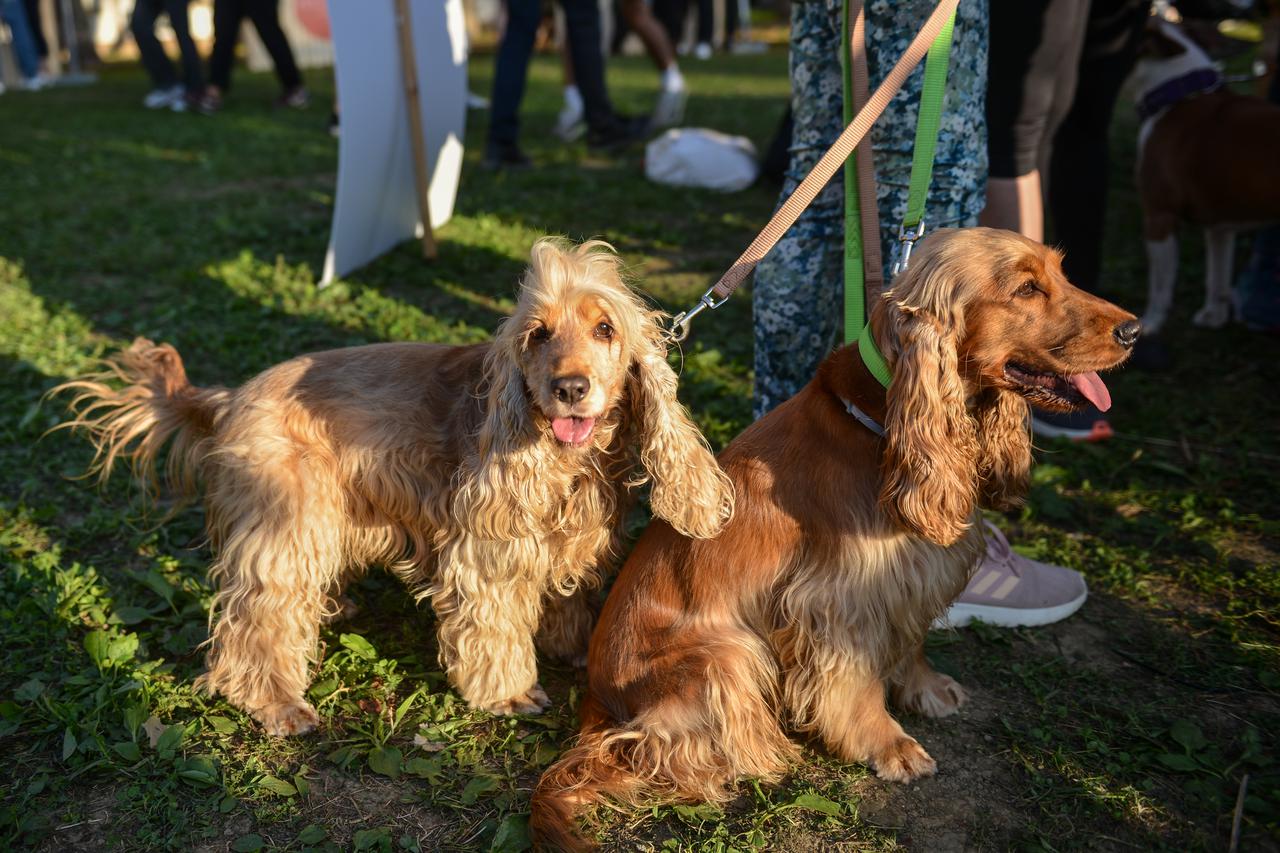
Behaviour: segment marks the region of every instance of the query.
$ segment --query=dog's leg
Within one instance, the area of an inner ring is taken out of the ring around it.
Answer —
[[[1158,332],[1166,321],[1171,310],[1178,268],[1178,246],[1176,234],[1172,233],[1162,239],[1146,241],[1149,270],[1149,290],[1147,307],[1141,321],[1144,334],[1153,335]]]
[[[315,728],[320,718],[304,697],[310,680],[309,663],[314,654],[320,621],[328,599],[323,586],[307,587],[317,573],[299,566],[306,558],[281,541],[262,542],[257,555],[246,554],[247,547],[231,547],[221,556],[215,570],[221,582],[217,600],[218,611],[211,638],[207,673],[201,677],[201,685],[251,714],[273,736],[301,735]]]
[[[433,591],[432,604],[437,615],[440,654],[451,682],[470,706],[503,715],[538,713],[550,705],[550,700],[537,681],[536,658],[533,641],[542,607],[543,583],[539,572],[519,569],[520,553],[521,543],[480,542],[464,540],[448,546],[440,557],[438,579]],[[506,571],[491,573],[483,566],[502,566]]]
[[[207,670],[197,684],[251,714],[273,736],[299,735],[314,729],[320,718],[305,697],[322,617],[332,606],[331,594],[339,585],[343,559],[341,536],[344,515],[341,509],[301,499],[302,491],[288,477],[272,478],[273,470],[265,463],[254,463],[251,476],[239,480],[232,471],[210,491],[211,529],[221,530],[218,559],[210,573],[218,588]]]
[[[891,683],[890,692],[894,704],[901,708],[931,717],[944,717],[954,713],[967,701],[967,693],[955,680],[934,670],[926,659],[922,644],[919,649],[899,664]]]
[[[843,760],[868,764],[886,781],[907,782],[936,772],[936,763],[916,740],[905,732],[886,707],[884,681],[874,673],[871,662],[851,649],[838,649],[826,644],[821,633],[818,637],[798,637],[798,642],[791,643],[796,661],[787,668],[786,696],[798,728],[817,734],[834,753]]]
[[[588,645],[595,618],[585,590],[580,588],[571,595],[565,596],[552,592],[544,597],[542,614],[535,641],[538,649],[549,656],[567,661],[577,667],[585,666]]]
[[[1232,317],[1232,289],[1231,282],[1235,240],[1235,230],[1226,226],[1210,227],[1205,230],[1206,260],[1206,302],[1193,318],[1193,322],[1196,326],[1215,329],[1223,327]]]

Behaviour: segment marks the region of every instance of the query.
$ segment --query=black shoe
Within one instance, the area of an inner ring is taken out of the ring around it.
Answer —
[[[1173,365],[1173,355],[1160,336],[1143,337],[1134,349],[1129,365],[1137,369],[1153,372],[1160,372],[1170,369]]]
[[[486,147],[482,162],[483,167],[490,170],[513,169],[523,169],[532,166],[532,161],[515,143],[503,144],[490,142]]]
[[[630,116],[616,115],[611,123],[602,127],[592,128],[587,133],[586,141],[589,149],[610,152],[616,152],[644,139],[650,131],[650,123],[648,118],[643,116]]]

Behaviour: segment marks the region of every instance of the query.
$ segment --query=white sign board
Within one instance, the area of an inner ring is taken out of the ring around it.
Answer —
[[[405,240],[421,234],[407,106],[396,26],[395,4],[387,0],[328,0],[341,124],[337,186],[332,228],[321,285],[365,264]],[[438,228],[451,218],[462,162],[467,93],[465,25],[461,0],[410,0],[420,105],[423,119],[432,228]]]

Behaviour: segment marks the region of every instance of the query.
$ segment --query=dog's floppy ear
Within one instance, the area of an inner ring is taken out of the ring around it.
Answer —
[[[989,390],[979,402],[976,413],[979,448],[978,455],[978,471],[981,503],[986,507],[999,510],[1007,510],[1019,505],[1025,492],[1032,459],[1029,418],[1030,408],[1026,401],[1016,394],[1005,391]]]
[[[631,366],[629,381],[632,415],[640,430],[640,455],[642,464],[653,483],[650,500],[654,514],[670,523],[677,531],[695,538],[709,538],[718,534],[732,514],[734,495],[732,483],[717,463],[706,441],[677,398],[677,378],[666,358],[666,348],[655,316],[648,324]]]
[[[470,533],[482,539],[511,540],[529,535],[539,527],[535,512],[550,505],[540,468],[545,465],[545,450],[533,423],[523,377],[518,361],[518,344],[512,322],[507,320],[499,330],[485,363],[485,416],[478,435],[476,451],[464,460],[458,472],[452,510],[455,520]]]
[[[888,310],[897,353],[892,384],[887,393],[886,450],[882,463],[882,483],[880,499],[887,512],[907,528],[940,545],[951,545],[968,530],[976,502],[978,444],[973,421],[966,410],[966,392],[958,370],[957,341],[960,308],[946,305],[957,291],[946,278],[950,274],[936,257],[926,257],[911,266],[893,286],[894,299],[933,293],[926,307],[899,302]]]

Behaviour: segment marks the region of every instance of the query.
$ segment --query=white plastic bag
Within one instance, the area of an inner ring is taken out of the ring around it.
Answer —
[[[645,173],[650,180],[668,185],[701,187],[727,192],[738,191],[751,185],[756,179],[759,169],[753,144],[745,137],[731,136],[705,128],[682,128],[669,130],[646,146]]]

